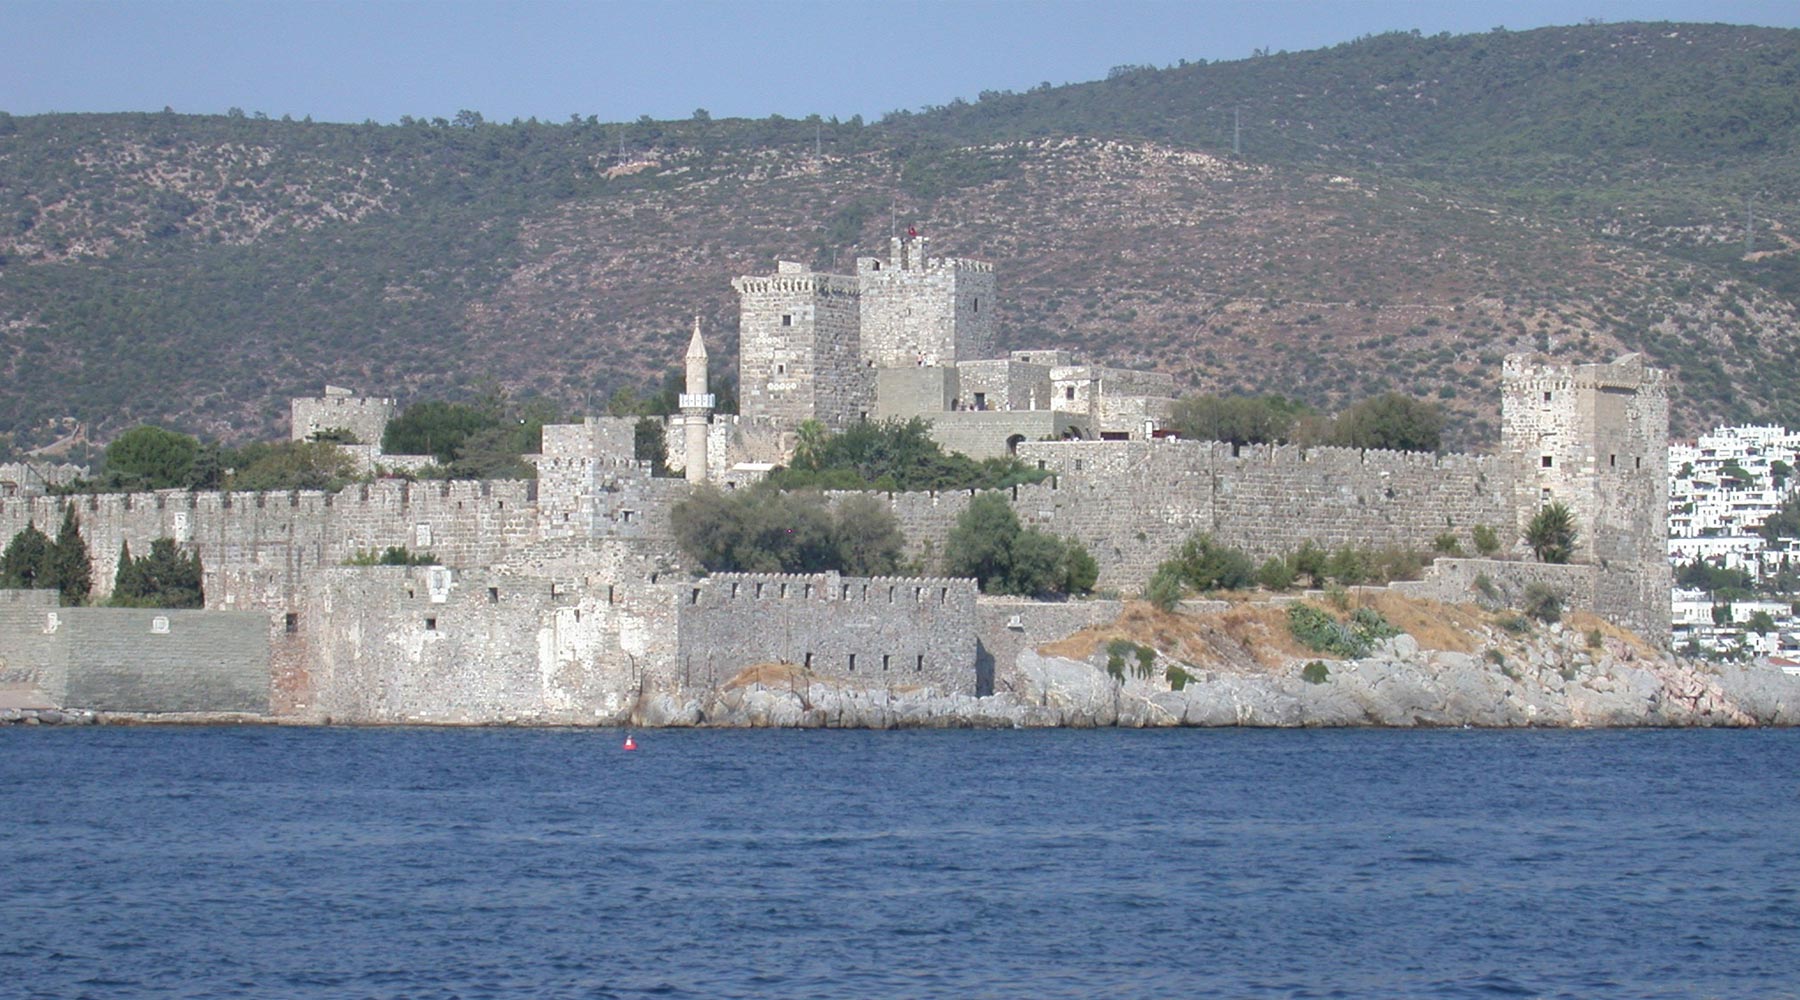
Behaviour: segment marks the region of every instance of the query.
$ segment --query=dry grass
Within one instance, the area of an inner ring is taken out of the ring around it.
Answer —
[[[1405,596],[1391,591],[1382,591],[1374,594],[1361,594],[1354,603],[1374,609],[1395,626],[1413,637],[1423,649],[1465,653],[1473,653],[1478,646],[1474,632],[1489,620],[1486,614],[1472,605],[1452,604]]]
[[[1128,602],[1118,618],[1107,624],[1085,628],[1067,637],[1039,647],[1039,653],[1085,661],[1108,642],[1119,639],[1149,646],[1192,667],[1239,672],[1283,671],[1297,659],[1321,658],[1294,639],[1288,628],[1287,604],[1243,599],[1222,610],[1190,614],[1164,612],[1145,602]],[[1492,616],[1472,606],[1445,604],[1384,591],[1355,594],[1352,605],[1372,608],[1427,649],[1472,653],[1481,647],[1480,633],[1494,622]],[[1607,626],[1607,634],[1628,637],[1629,633]]]

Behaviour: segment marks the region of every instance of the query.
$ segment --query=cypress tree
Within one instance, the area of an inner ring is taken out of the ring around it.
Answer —
[[[92,588],[92,562],[90,550],[80,533],[73,503],[65,506],[65,514],[49,559],[53,583],[61,590],[61,603],[70,606],[86,604]]]
[[[52,546],[49,538],[29,522],[27,527],[14,536],[0,556],[0,586],[27,589],[53,586],[51,559]]]

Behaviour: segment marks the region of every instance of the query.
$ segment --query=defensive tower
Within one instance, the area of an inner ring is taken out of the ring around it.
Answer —
[[[781,261],[774,276],[740,276],[731,282],[740,297],[739,384],[741,413],[748,418],[768,419],[790,429],[809,419],[817,419],[834,431],[866,417],[872,408],[873,374],[861,362],[858,284],[853,277],[814,272],[801,263]]]
[[[857,280],[861,294],[862,360],[869,367],[951,366],[958,362],[990,358],[994,350],[995,274],[992,263],[959,258],[929,258],[927,237],[911,236],[892,238],[888,258],[866,257],[857,259]]]
[[[1640,355],[1630,354],[1606,364],[1542,365],[1521,354],[1506,357],[1502,378],[1502,455],[1513,468],[1516,527],[1521,531],[1544,505],[1559,501],[1573,512],[1579,535],[1574,559],[1599,566],[1597,608],[1649,636],[1665,632],[1669,621],[1670,574],[1667,562],[1667,477],[1668,403],[1664,372],[1645,366]]]

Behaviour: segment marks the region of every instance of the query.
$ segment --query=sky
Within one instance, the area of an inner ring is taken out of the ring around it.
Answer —
[[[1713,21],[1800,28],[1800,2],[1789,0],[1524,0],[1513,2],[1385,0],[1109,0],[835,0],[539,2],[480,0],[288,0],[0,0],[0,109],[14,114],[159,110],[219,114],[231,109],[338,122],[446,117],[470,108],[492,121],[596,115],[602,121],[687,118],[699,107],[718,117],[782,115],[877,119],[888,111],[976,99],[980,92],[1101,79],[1115,65],[1247,58],[1255,49],[1301,51],[1393,29],[1459,33],[1605,20]]]

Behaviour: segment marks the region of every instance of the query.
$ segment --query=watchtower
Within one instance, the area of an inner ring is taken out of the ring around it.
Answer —
[[[957,362],[990,358],[994,349],[995,275],[992,263],[965,259],[928,257],[928,240],[923,236],[892,238],[888,257],[858,257],[856,278],[861,292],[862,361],[869,367],[951,366]]]
[[[1662,635],[1669,625],[1670,575],[1667,561],[1668,473],[1668,399],[1663,371],[1645,366],[1640,355],[1629,354],[1607,364],[1543,365],[1521,354],[1506,357],[1502,376],[1502,453],[1513,467],[1516,527],[1521,531],[1547,503],[1560,502],[1573,513],[1579,535],[1574,559],[1601,567],[1596,598],[1599,610],[1648,635]]]
[[[813,272],[803,264],[781,261],[774,276],[743,276],[731,282],[740,297],[739,364],[740,407],[744,417],[769,419],[789,429],[809,419],[817,419],[833,430],[842,430],[872,410],[873,374],[861,363],[858,283],[853,277]]]

